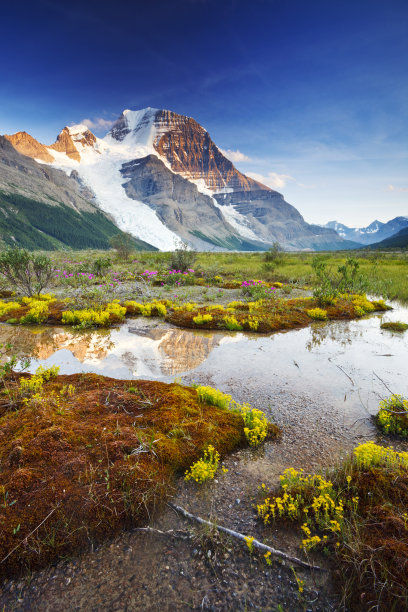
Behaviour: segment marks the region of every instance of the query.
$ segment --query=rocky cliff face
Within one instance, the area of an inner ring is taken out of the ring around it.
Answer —
[[[96,138],[93,133],[84,126],[76,126],[73,128],[64,127],[60,134],[58,136],[56,142],[48,147],[47,148],[64,154],[69,158],[79,162],[81,158],[77,145],[82,145],[82,147],[89,146],[94,146],[96,142]]]
[[[202,180],[208,188],[215,192],[228,188],[240,191],[245,191],[256,189],[270,191],[269,188],[244,175],[235,168],[231,161],[226,158],[214,143],[206,130],[197,123],[194,119],[165,110],[158,110],[153,121],[158,132],[153,144],[157,152],[170,163],[172,170],[191,180]]]
[[[0,136],[0,240],[3,244],[23,246],[31,249],[35,248],[50,249],[65,247],[82,248],[108,248],[110,236],[120,233],[119,229],[112,220],[97,207],[94,202],[88,200],[86,196],[91,196],[87,187],[83,186],[80,177],[73,172],[71,177],[62,171],[23,155],[4,137]]]
[[[73,141],[69,132],[69,128],[65,127],[58,136],[57,140],[54,144],[49,146],[48,148],[67,155],[69,158],[79,162],[81,158],[79,153]]]
[[[48,150],[46,146],[43,145],[31,136],[25,132],[19,132],[12,135],[5,135],[4,138],[8,140],[14,148],[16,150],[23,155],[49,163],[53,163],[54,159]]]
[[[25,132],[21,132],[11,135],[5,135],[6,138],[18,152],[31,158],[51,164],[55,161],[54,157],[50,151],[54,151],[65,154],[69,158],[79,162],[81,158],[78,145],[82,147],[88,146],[93,147],[96,142],[96,137],[86,126],[64,127],[58,136],[55,143],[47,146],[42,144]]]
[[[287,249],[305,249],[310,248],[318,250],[335,248],[337,244],[341,249],[341,242],[333,230],[312,225],[306,223],[296,208],[287,203],[281,194],[271,190],[253,190],[213,195],[221,207],[231,207],[246,219],[251,230],[262,240],[267,243],[278,242]]]
[[[39,164],[30,156],[22,155],[11,142],[9,137],[0,137],[0,190],[7,193],[16,193],[52,206],[62,203],[78,211],[93,211],[96,205],[89,202],[90,192],[86,192],[88,199],[82,192],[82,186],[79,182],[62,171],[45,164]]]
[[[102,209],[113,216],[120,228],[147,242],[164,250],[172,249],[178,236],[197,249],[227,249],[248,250],[266,249],[277,240],[285,250],[351,248],[333,229],[307,224],[297,210],[285,201],[282,195],[239,172],[214,143],[207,131],[193,119],[167,110],[148,108],[137,111],[125,110],[104,138],[98,139],[83,125],[64,128],[53,145],[46,147],[27,135],[17,134],[8,138],[9,144],[33,157],[62,169],[76,184],[76,188],[87,201],[93,197]],[[31,180],[38,194],[41,189],[37,182],[38,169],[30,168],[18,184],[18,189],[28,189]],[[43,197],[50,197],[49,189],[44,186]],[[52,181],[56,185],[61,179],[56,175]],[[67,201],[76,202],[70,195]]]
[[[164,224],[178,235],[192,244],[197,248],[203,248],[204,242],[217,246],[223,248],[239,248],[243,250],[257,250],[263,246],[259,242],[246,240],[227,222],[211,197],[199,192],[195,184],[168,169],[163,162],[154,155],[149,156],[123,164],[121,171],[122,177],[129,180],[123,184],[129,198],[147,203],[157,214]]]

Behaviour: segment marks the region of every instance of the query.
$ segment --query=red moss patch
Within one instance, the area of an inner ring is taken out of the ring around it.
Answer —
[[[408,610],[408,469],[388,469],[384,467],[366,469],[354,470],[352,480],[359,496],[358,522],[352,525],[353,536],[350,545],[341,551],[341,558],[346,563],[345,572],[351,586],[350,599],[353,610],[366,610],[374,607],[380,611],[397,610]]]
[[[11,575],[27,568],[38,568],[60,556],[69,554],[142,521],[170,494],[173,474],[190,466],[211,442],[222,455],[245,442],[242,419],[240,415],[198,402],[196,391],[179,385],[150,381],[122,381],[92,374],[60,376],[44,385],[42,396],[11,404],[10,399],[17,390],[21,376],[17,374],[5,382],[9,391],[0,403],[0,560],[11,554],[0,566],[0,574]],[[61,395],[62,385],[75,385],[74,395]]]
[[[175,325],[180,327],[198,329],[227,329],[224,317],[233,315],[244,331],[263,333],[269,333],[285,329],[294,329],[309,326],[313,320],[308,316],[306,311],[319,306],[318,300],[310,298],[284,300],[265,300],[251,312],[248,304],[243,304],[235,308],[233,312],[221,309],[216,309],[215,306],[198,308],[190,312],[179,310],[169,312],[165,319]],[[349,320],[357,318],[355,307],[349,300],[339,299],[336,304],[327,307],[327,314],[329,320]],[[208,314],[212,315],[212,320],[203,324],[196,324],[193,319],[199,314]],[[258,321],[257,328],[250,324],[250,319]]]

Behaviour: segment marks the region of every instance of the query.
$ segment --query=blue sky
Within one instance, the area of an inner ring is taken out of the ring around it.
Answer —
[[[408,2],[404,0],[172,0],[128,1],[118,0],[25,0],[2,7],[1,26],[0,134],[25,130],[46,144],[53,142],[61,127],[88,119],[97,135],[102,135],[124,108],[139,109],[147,106],[166,108],[194,117],[209,131],[215,142],[235,160],[238,169],[257,177],[279,190],[310,222],[323,223],[333,218],[351,225],[366,225],[376,218],[385,221],[397,215],[408,215]]]

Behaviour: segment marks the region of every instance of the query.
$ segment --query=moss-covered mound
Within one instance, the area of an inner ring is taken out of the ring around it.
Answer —
[[[181,307],[169,300],[156,300],[141,303],[129,299],[120,304],[118,299],[106,304],[87,308],[77,309],[71,306],[70,300],[56,300],[52,294],[45,294],[37,296],[20,298],[17,302],[13,300],[0,300],[0,321],[16,324],[42,323],[51,325],[59,323],[81,327],[106,327],[123,322],[125,316],[156,316],[164,318],[171,323],[182,328],[241,330],[262,333],[269,333],[274,331],[304,327],[308,325],[314,320],[354,319],[375,311],[383,311],[389,309],[383,300],[369,301],[365,295],[343,295],[322,309],[318,300],[311,298],[298,298],[286,300],[281,298],[267,299],[260,299],[256,301],[236,301],[229,303],[226,307],[217,304],[200,306],[195,303],[184,303]]]
[[[189,304],[170,310],[166,318],[170,322],[180,327],[208,329],[218,329],[241,330],[264,333],[307,326],[315,319],[329,320],[344,319],[350,320],[375,311],[381,311],[389,309],[382,300],[376,301],[370,301],[363,295],[343,295],[323,310],[318,300],[313,298],[281,299],[263,299],[253,302],[234,301],[225,308],[219,305],[213,305],[201,307]]]
[[[407,330],[408,328],[408,324],[402,322],[396,321],[390,322],[392,321],[388,322],[385,322],[381,324],[381,329],[390,330],[388,331],[397,332],[403,332]]]
[[[13,373],[3,380],[0,398],[0,552],[0,574],[11,575],[27,568],[35,568],[101,540],[145,519],[170,493],[172,476],[177,472],[186,470],[211,442],[221,456],[246,442],[243,417],[238,413],[199,400],[196,390],[178,385],[144,380],[132,381],[117,380],[93,374],[58,376],[55,370],[44,370],[32,376]]]
[[[0,322],[6,322],[12,324],[44,324],[53,325],[58,324],[71,325],[78,328],[99,327],[108,327],[123,322],[126,315],[131,316],[139,315],[146,316],[159,316],[164,317],[167,313],[166,305],[173,304],[166,300],[156,300],[146,303],[140,303],[133,301],[125,301],[123,305],[117,300],[101,305],[92,305],[87,308],[78,309],[72,306],[70,299],[62,300],[57,299],[51,294],[42,294],[32,297],[24,297],[20,299],[0,300]]]

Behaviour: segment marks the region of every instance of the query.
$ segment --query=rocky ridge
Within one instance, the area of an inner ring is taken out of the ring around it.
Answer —
[[[109,248],[109,237],[121,232],[112,219],[102,212],[94,202],[93,195],[74,169],[68,177],[65,172],[45,163],[39,163],[27,155],[21,154],[7,137],[0,136],[0,241],[8,245],[46,249],[73,247],[78,248]],[[41,150],[30,142],[29,138],[14,139],[22,148],[24,144],[32,145],[31,153],[37,157]],[[144,243],[143,248],[151,247]]]
[[[345,242],[333,229],[307,224],[296,208],[287,203],[281,194],[239,172],[215,144],[206,130],[192,118],[166,110],[148,108],[137,111],[124,110],[104,139],[96,138],[85,125],[64,127],[54,144],[47,146],[40,144],[27,134],[23,137],[19,134],[7,137],[16,150],[62,170],[77,181],[87,198],[93,198],[105,213],[111,214],[120,228],[164,250],[172,250],[177,235],[196,249],[265,250],[276,240],[287,250],[337,249],[352,248],[353,244]]]
[[[385,223],[376,220],[374,221],[366,227],[358,228],[349,227],[336,221],[330,221],[324,226],[335,230],[342,238],[355,241],[365,245],[368,245],[376,243],[391,237],[404,228],[408,227],[408,216],[398,216]]]

